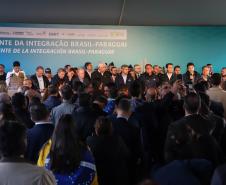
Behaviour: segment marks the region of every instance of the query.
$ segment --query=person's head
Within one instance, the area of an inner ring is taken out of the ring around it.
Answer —
[[[30,110],[30,113],[32,121],[36,122],[47,121],[48,121],[49,117],[49,113],[45,105],[41,103],[34,105],[31,106],[29,112]]]
[[[52,77],[52,73],[50,68],[46,68],[45,71],[45,75],[47,78],[51,78]]]
[[[44,68],[42,66],[38,66],[36,69],[36,76],[38,77],[42,77],[44,74]]]
[[[135,64],[134,66],[134,70],[136,74],[140,74],[142,71],[141,66],[139,64]]]
[[[0,95],[0,103],[4,103],[9,104],[11,103],[11,99],[9,95],[5,92],[1,92]]]
[[[218,73],[214,73],[211,77],[211,82],[213,86],[219,86],[221,83],[221,75]]]
[[[4,103],[0,103],[0,126],[2,122],[2,121],[7,120],[16,120],[16,118],[13,112],[13,109],[11,104]]]
[[[80,79],[84,79],[85,77],[85,70],[83,68],[79,68],[77,71],[78,78]]]
[[[125,64],[121,66],[121,71],[123,75],[128,75],[129,71],[128,65],[125,65]]]
[[[205,65],[208,67],[211,74],[213,73],[213,66],[214,65],[210,64]]]
[[[101,95],[99,96],[97,96],[94,101],[93,103],[97,105],[98,105],[99,108],[103,110],[104,108],[107,104],[107,102],[108,102],[106,97]]]
[[[158,94],[156,88],[151,87],[147,89],[145,96],[146,101],[148,102],[152,102],[156,100],[157,100]]]
[[[0,65],[0,73],[4,73],[5,71],[5,65],[1,64]]]
[[[9,158],[16,158],[21,157],[25,154],[27,142],[26,135],[26,129],[24,125],[16,121],[5,121],[0,127],[0,154],[2,157]]]
[[[129,87],[129,92],[132,97],[141,98],[143,91],[142,93],[142,88],[141,83],[137,80],[136,80],[133,82],[132,83]]]
[[[122,98],[119,102],[117,106],[116,112],[117,110],[117,115],[126,116],[124,117],[129,117],[131,114],[131,104],[130,100],[126,98]]]
[[[199,111],[201,104],[200,96],[196,93],[192,92],[190,93],[188,93],[184,98],[184,105],[185,113],[188,114],[197,114]]]
[[[96,120],[95,125],[95,132],[97,136],[107,136],[112,135],[112,124],[110,120],[111,119],[106,118],[108,117],[100,116],[102,117],[98,117]]]
[[[92,63],[90,62],[86,62],[84,66],[87,71],[92,72],[93,68]]]
[[[18,73],[20,70],[20,62],[18,61],[14,61],[13,64],[13,68],[16,73]]]
[[[32,88],[32,81],[29,79],[24,79],[23,84],[23,86],[25,86],[29,88],[29,89]]]
[[[59,68],[57,72],[58,76],[60,79],[64,79],[66,73],[65,69],[61,68]]]
[[[67,76],[69,79],[73,77],[75,74],[74,70],[75,69],[72,68],[68,69]]]
[[[181,74],[181,70],[180,65],[179,67],[178,65],[174,67],[174,74],[177,75]]]
[[[221,71],[221,76],[223,81],[226,81],[226,67],[223,67]]]
[[[187,71],[192,74],[194,73],[195,67],[194,63],[191,63],[191,62],[187,64]]]
[[[51,85],[47,87],[49,88],[47,89],[49,97],[50,96],[57,96],[59,92],[59,90],[57,86],[55,85]]]
[[[54,172],[55,173],[61,173],[63,174],[68,173],[66,174],[73,172],[78,168],[81,161],[81,145],[77,135],[76,129],[76,125],[71,115],[67,114],[66,115],[62,115],[57,124],[56,125],[52,138],[52,142],[50,152],[50,170]]]
[[[167,63],[166,66],[167,73],[173,73],[173,64],[171,63]]]
[[[205,76],[209,76],[210,71],[209,67],[205,66],[203,66],[202,69],[202,75]]]
[[[66,74],[69,70],[70,69],[72,68],[71,65],[68,64],[64,66],[64,70],[66,71]]]
[[[91,98],[90,94],[86,93],[80,93],[78,98],[79,104],[79,106],[83,107],[87,107],[90,106],[91,102]]]
[[[67,100],[67,101],[71,100],[71,99],[73,95],[73,93],[72,88],[68,85],[63,85],[60,91],[61,93],[61,97],[62,95],[63,100]]]
[[[12,97],[12,106],[15,108],[23,108],[23,109],[27,107],[27,103],[28,103],[26,98],[25,95],[24,95],[21,93],[15,93]]]
[[[150,76],[152,74],[153,70],[152,65],[150,64],[146,64],[145,67],[145,72],[149,74]]]
[[[98,66],[98,70],[100,73],[104,73],[107,69],[107,67],[105,63],[100,63]]]
[[[112,99],[116,98],[117,94],[117,90],[115,84],[113,83],[108,83],[110,84],[106,84],[104,87],[104,95],[108,98],[114,98]]]
[[[117,75],[117,68],[116,67],[112,67],[110,72],[111,72],[112,75],[115,76]]]
[[[160,70],[158,65],[154,65],[153,68],[153,73],[157,75],[160,73]]]

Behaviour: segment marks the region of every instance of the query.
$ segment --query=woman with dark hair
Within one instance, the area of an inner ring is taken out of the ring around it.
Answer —
[[[8,120],[6,121],[13,120],[13,121],[16,120],[16,118],[13,112],[13,110],[11,104],[1,103],[0,104],[0,124],[1,126],[2,122]]]
[[[76,133],[75,123],[71,115],[67,114],[61,117],[53,133],[52,140],[45,144],[43,148],[40,153],[38,164],[40,166],[44,166],[53,172],[57,181],[57,185],[77,185],[81,184],[94,185],[98,185],[97,180],[96,169],[93,157],[91,153],[79,140]]]
[[[121,137],[113,135],[112,126],[111,121],[107,118],[102,116],[97,119],[95,125],[95,130],[96,136],[89,136],[87,139],[87,143],[91,150],[95,158],[97,169],[98,177],[98,181],[100,185],[129,185],[128,172],[128,167],[129,151],[127,147],[121,138]]]
[[[16,116],[17,120],[24,124],[27,128],[32,128],[34,126],[34,122],[31,120],[29,111],[28,110],[28,100],[25,95],[24,95],[21,93],[15,93],[12,97],[12,102],[13,110]]]

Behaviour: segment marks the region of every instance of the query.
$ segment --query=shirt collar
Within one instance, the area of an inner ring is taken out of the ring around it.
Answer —
[[[122,118],[127,120],[127,122],[129,118],[121,115],[117,115],[117,118]]]
[[[52,122],[45,121],[41,121],[39,122],[35,122],[35,125],[46,124],[52,124]]]

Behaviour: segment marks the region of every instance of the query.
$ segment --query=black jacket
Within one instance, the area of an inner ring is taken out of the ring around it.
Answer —
[[[194,74],[194,83],[192,81],[190,78],[190,74],[188,71],[184,74],[183,75],[183,80],[185,84],[191,84],[196,84],[197,82],[200,78],[201,77],[199,73],[195,71]]]
[[[142,74],[139,79],[143,84],[144,85],[147,87],[155,87],[159,86],[161,81],[160,80],[159,76],[155,75],[156,74],[149,75],[149,74],[145,72],[145,73]]]
[[[163,74],[162,76],[161,83],[166,82],[167,82],[172,85],[177,79],[177,78],[173,73],[170,79],[169,78],[167,74]]]
[[[98,179],[99,185],[128,185],[128,168],[127,164],[129,157],[130,154],[128,149],[121,137],[115,136],[89,136],[87,139],[87,143],[91,150],[94,156],[98,175]]]
[[[94,71],[91,76],[91,81],[96,84],[97,84],[98,87],[101,83],[104,85],[108,84],[108,83],[112,82],[111,77],[111,73],[109,71],[105,71],[103,75],[98,71]]]
[[[32,88],[35,90],[40,90],[39,84],[38,81],[36,74],[35,74],[30,77],[30,78],[32,82]],[[44,86],[46,89],[49,85],[49,82],[47,77],[43,75]]]
[[[125,83],[123,78],[121,74],[119,75],[117,75],[115,81],[116,87],[119,89],[125,86],[129,87],[132,83],[134,80],[130,74],[127,75],[126,83]]]
[[[74,110],[72,114],[73,117],[75,121],[77,128],[77,130],[78,134],[83,141],[85,141],[87,137],[92,135],[94,132],[94,125],[97,117],[92,108],[87,106],[88,107],[80,107]]]
[[[193,114],[195,115],[190,115],[183,118],[173,123],[169,126],[165,145],[165,156],[167,161],[171,161],[176,159],[174,158],[181,157],[180,148],[179,150],[178,145],[175,139],[182,138],[178,140],[182,143],[183,143],[183,147],[187,147],[187,152],[182,154],[195,158],[203,158],[212,161],[216,166],[222,160],[221,156],[222,154],[222,150],[221,152],[219,146],[217,143],[215,139],[211,136],[210,135],[210,131],[213,127],[211,122],[200,115],[198,114]],[[191,127],[195,132],[197,136],[196,137],[192,137],[190,129],[187,128]],[[180,154],[179,156],[177,155]]]

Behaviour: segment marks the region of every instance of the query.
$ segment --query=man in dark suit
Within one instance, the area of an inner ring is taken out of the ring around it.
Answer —
[[[176,65],[174,68],[174,77],[175,75],[177,80],[182,80],[182,78],[181,69],[179,65]]]
[[[142,70],[140,65],[139,64],[135,64],[134,66],[135,78],[135,79],[139,79],[140,75],[141,77],[141,72]]]
[[[108,70],[107,72],[107,67],[105,63],[100,63],[98,66],[98,70],[93,72],[91,77],[91,81],[96,84],[97,87],[100,88],[109,83],[112,81],[111,78],[111,74]]]
[[[30,110],[31,118],[35,123],[35,126],[27,131],[27,140],[28,144],[27,147],[26,158],[30,160],[32,162],[37,163],[39,152],[42,147],[51,137],[54,129],[54,125],[50,122],[48,121],[49,119],[49,113],[44,104],[39,104],[31,106]]]
[[[47,78],[44,74],[44,68],[42,66],[38,66],[36,69],[36,74],[32,75],[30,78],[32,82],[32,88],[35,90],[40,91],[38,92],[43,93],[46,88],[48,87],[49,83],[49,82]]]
[[[76,77],[72,80],[75,81],[83,83],[85,86],[89,84],[89,80],[86,78],[85,71],[83,68],[79,68],[77,71],[77,77]]]
[[[166,73],[162,75],[161,83],[166,82],[167,82],[172,85],[176,80],[176,77],[173,72],[173,64],[171,63],[167,63],[166,66]]]
[[[78,134],[83,141],[87,141],[86,140],[87,137],[92,135],[94,131],[94,125],[97,117],[91,106],[91,96],[87,93],[81,93],[78,98],[79,106],[78,108],[73,111],[72,115],[75,121],[77,128],[77,130]]]
[[[134,81],[132,77],[129,73],[129,70],[128,65],[122,65],[121,68],[121,74],[117,76],[116,75],[115,83],[117,88],[120,89],[120,88],[125,86],[129,87],[133,81]]]
[[[195,71],[195,65],[192,63],[188,63],[187,66],[187,71],[184,75],[183,73],[183,80],[186,85],[189,84],[196,84],[197,82],[200,78],[201,77],[199,73]]]
[[[132,113],[131,111],[131,107],[130,102],[128,99],[124,98],[120,100],[118,105],[116,109],[117,113],[117,118],[113,120],[113,126],[114,134],[121,137],[127,146],[131,154],[131,159],[130,157],[128,165],[129,167],[129,173],[131,184],[135,183],[134,182],[136,177],[136,173],[138,162],[141,156],[141,146],[140,133],[138,128],[133,125],[132,124],[132,123],[128,121]]]
[[[90,62],[86,62],[84,66],[85,70],[85,78],[89,80],[90,83],[92,75],[93,67],[91,62]]]
[[[183,157],[187,157],[200,158],[206,159],[210,161],[215,165],[218,165],[222,160],[222,152],[219,146],[214,138],[210,134],[213,128],[212,124],[214,124],[209,120],[204,118],[198,113],[201,105],[200,96],[193,92],[184,97],[184,101],[185,117],[169,125],[165,146],[165,157],[167,161],[171,161],[176,159],[174,158],[181,154],[181,149],[187,145],[190,149],[185,153],[183,153]],[[180,146],[175,138],[181,138],[185,138],[180,141]],[[182,136],[181,131],[182,130],[186,131]]]

